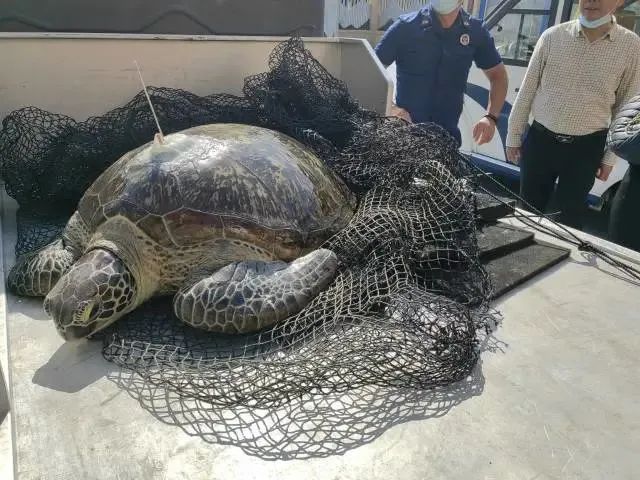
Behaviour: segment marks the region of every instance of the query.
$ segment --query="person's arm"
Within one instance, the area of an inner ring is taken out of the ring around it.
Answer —
[[[612,119],[616,116],[619,109],[625,105],[632,97],[640,93],[640,46],[637,46],[634,50],[628,63],[616,93],[616,99],[612,109]],[[606,182],[617,161],[617,157],[613,152],[607,151],[604,156],[601,165],[596,174],[596,178]]]
[[[403,22],[398,18],[385,32],[376,46],[374,50],[380,61],[384,66],[386,68],[398,59],[398,51],[399,51],[401,44],[402,28]],[[410,114],[404,109],[397,106],[394,101],[390,114],[410,122],[412,121]]]
[[[402,21],[398,18],[385,32],[376,46],[375,46],[374,50],[381,63],[387,68],[390,65],[397,59],[399,46],[400,46],[401,31]]]
[[[493,67],[484,71],[490,83],[489,98],[487,108],[488,114],[494,118],[485,117],[478,122],[474,127],[473,132],[473,136],[477,144],[481,145],[490,141],[495,133],[496,123],[494,119],[499,119],[506,97],[508,86],[508,78],[506,69],[503,62]]]
[[[475,52],[474,59],[477,67],[483,70],[489,81],[490,85],[487,112],[493,119],[488,117],[484,117],[475,124],[473,130],[473,137],[477,144],[481,145],[490,141],[493,137],[495,133],[496,124],[502,110],[507,93],[508,83],[508,76],[504,65],[500,56],[495,47],[495,43],[488,30],[482,28],[480,34],[480,39],[478,47]]]
[[[539,86],[546,61],[547,51],[546,36],[544,32],[536,43],[535,47],[519,91],[510,114],[508,124],[508,131],[506,141],[507,160],[513,163],[518,163],[520,156],[520,149],[522,141],[522,136],[528,123],[532,104]]]
[[[502,111],[506,98],[508,86],[508,77],[506,69],[503,63],[500,64],[484,72],[488,79],[490,84],[489,99],[487,107],[487,111],[492,115],[498,117]]]

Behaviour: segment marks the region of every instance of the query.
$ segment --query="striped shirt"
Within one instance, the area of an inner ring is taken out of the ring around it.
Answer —
[[[592,43],[587,39],[578,20],[566,22],[550,28],[543,32],[535,47],[525,76],[510,115],[506,146],[519,147],[531,114],[536,121],[555,133],[569,135],[584,135],[608,128],[612,117],[631,97],[640,93],[640,37],[633,32],[617,24],[614,17],[613,25],[607,34]],[[604,155],[603,164],[614,165],[617,159],[610,151]]]

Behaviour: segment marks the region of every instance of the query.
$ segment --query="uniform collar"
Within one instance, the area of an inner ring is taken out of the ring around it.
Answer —
[[[577,38],[581,36],[585,36],[582,25],[578,19],[569,22],[567,29],[572,35]],[[615,41],[618,35],[618,26],[617,21],[614,14],[612,17],[612,26],[606,34],[601,38],[607,38],[611,41]]]
[[[430,4],[429,4],[419,10],[423,21],[421,23],[423,27],[431,28],[435,28],[441,31],[444,31],[435,11]],[[469,28],[469,14],[462,8],[460,8],[458,15],[455,21],[448,30],[461,27],[465,28]]]

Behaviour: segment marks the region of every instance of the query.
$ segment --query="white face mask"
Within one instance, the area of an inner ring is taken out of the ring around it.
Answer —
[[[461,5],[460,0],[431,0],[431,5],[434,10],[438,13],[444,15],[453,12],[457,7]]]
[[[589,20],[585,18],[582,14],[578,17],[581,25],[586,28],[597,28],[610,22],[612,18],[612,13],[617,9],[615,8],[607,14],[597,19],[593,20]]]

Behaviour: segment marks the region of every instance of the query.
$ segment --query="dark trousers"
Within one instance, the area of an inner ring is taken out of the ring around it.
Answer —
[[[555,189],[555,198],[559,212],[557,219],[560,223],[581,229],[587,209],[587,197],[595,181],[595,176],[600,165],[604,152],[607,131],[605,130],[583,136],[571,137],[568,142],[558,138],[539,124],[533,123],[523,143],[520,163],[521,171],[521,180],[520,195],[526,202],[545,214]],[[530,209],[524,204],[523,209]]]
[[[609,239],[614,242],[640,252],[640,165],[630,165],[614,197],[610,214],[609,235]]]

